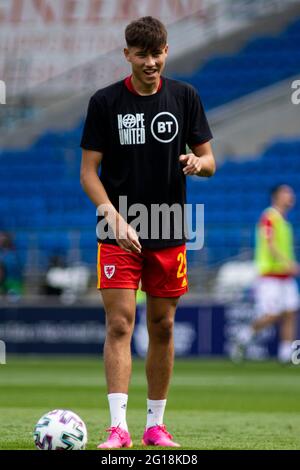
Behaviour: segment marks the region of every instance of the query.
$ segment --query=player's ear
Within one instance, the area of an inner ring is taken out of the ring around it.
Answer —
[[[124,55],[127,61],[130,62],[129,54],[129,50],[128,48],[124,48]]]
[[[168,55],[169,47],[169,46],[167,43],[164,49],[165,54]]]

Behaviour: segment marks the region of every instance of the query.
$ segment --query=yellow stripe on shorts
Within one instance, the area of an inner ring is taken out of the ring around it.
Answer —
[[[101,248],[102,244],[100,243],[98,243],[98,247],[97,262],[97,278],[98,276],[97,288],[100,289],[101,279],[101,267],[100,263],[101,255]]]

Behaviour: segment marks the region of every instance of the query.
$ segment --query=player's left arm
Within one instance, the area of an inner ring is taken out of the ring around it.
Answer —
[[[216,170],[216,165],[210,142],[205,142],[205,143],[192,146],[192,153],[180,155],[179,160],[183,165],[183,173],[186,175],[194,175],[202,177],[209,177],[213,176]]]

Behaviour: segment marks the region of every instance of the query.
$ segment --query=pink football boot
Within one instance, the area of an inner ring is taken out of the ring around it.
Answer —
[[[180,445],[172,440],[173,439],[172,435],[167,432],[165,425],[156,425],[145,430],[142,440],[142,444],[148,446],[172,447],[180,447]]]
[[[107,440],[103,443],[98,445],[99,450],[100,449],[104,449],[125,448],[131,448],[133,445],[129,432],[119,427],[112,427],[108,429],[107,428],[107,432],[111,432]]]

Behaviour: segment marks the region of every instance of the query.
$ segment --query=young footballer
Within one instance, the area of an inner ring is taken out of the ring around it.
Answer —
[[[164,414],[174,359],[173,335],[175,311],[179,298],[188,291],[183,210],[186,199],[186,175],[211,176],[215,173],[215,162],[209,141],[212,137],[199,96],[192,86],[162,76],[168,52],[166,27],[157,19],[149,16],[130,22],[125,31],[126,44],[124,56],[131,66],[131,75],[122,80],[96,92],[90,100],[81,143],[82,150],[81,181],[83,188],[98,209],[98,287],[102,295],[106,316],[106,337],[104,349],[104,357],[111,422],[108,439],[98,448],[111,448],[132,447],[132,442],[126,420],[126,412],[132,363],[130,346],[135,320],[136,294],[140,281],[147,298],[147,321],[149,344],[146,362],[146,373],[148,388],[146,425],[142,439],[143,445],[178,447],[164,425]],[[155,210],[160,206],[177,209],[170,218],[154,216]],[[137,209],[141,212],[139,227],[132,221]],[[192,152],[186,154],[187,143]],[[124,214],[124,203],[128,209]]]

